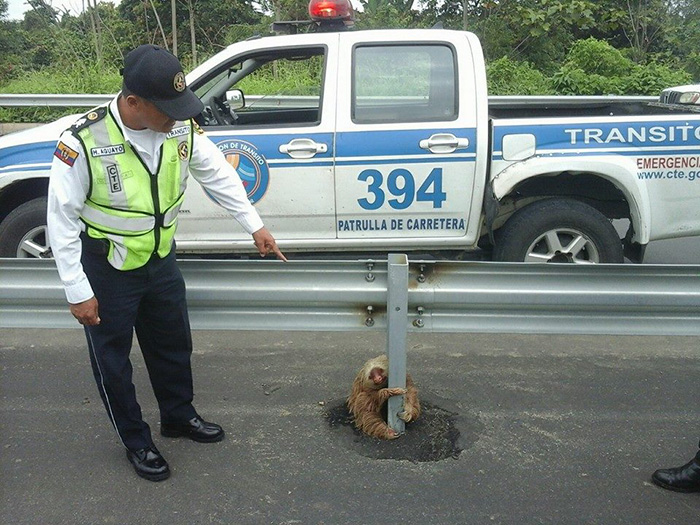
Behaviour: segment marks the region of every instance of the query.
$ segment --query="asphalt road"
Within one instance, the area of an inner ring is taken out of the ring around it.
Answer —
[[[156,407],[139,351],[134,352],[136,383],[145,416],[154,430],[156,444],[171,464],[172,478],[157,484],[137,478],[115,438],[93,383],[82,333],[77,330],[0,330],[0,511],[5,524],[372,524],[550,523],[643,524],[700,522],[700,494],[677,494],[654,487],[648,479],[655,468],[682,465],[696,452],[700,436],[699,407],[700,352],[697,338],[580,336],[460,335],[408,334],[408,364],[425,404],[450,417],[456,453],[442,460],[377,459],[388,451],[404,450],[427,428],[416,423],[397,442],[381,443],[365,439],[347,426],[329,424],[328,414],[339,408],[362,361],[384,351],[385,337],[382,333],[196,332],[194,361],[196,405],[202,415],[225,426],[227,439],[214,445],[160,437]]]

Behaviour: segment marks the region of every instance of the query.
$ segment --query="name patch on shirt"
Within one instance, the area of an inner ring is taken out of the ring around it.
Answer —
[[[110,145],[110,146],[91,148],[91,157],[98,157],[112,155],[121,154],[125,153],[125,149],[123,145],[119,144],[120,145]]]
[[[59,142],[53,155],[66,164],[72,167],[79,154],[74,150],[62,142]]]
[[[191,133],[190,132],[190,126],[184,126],[176,128],[175,128],[170,131],[166,136],[167,139],[177,137]]]

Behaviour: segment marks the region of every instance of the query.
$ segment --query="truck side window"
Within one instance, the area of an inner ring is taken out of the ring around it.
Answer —
[[[206,107],[200,118],[205,126],[252,126],[315,125],[321,121],[321,106],[326,50],[322,48],[297,48],[272,51],[241,57],[219,69],[194,90]]]
[[[433,121],[447,121],[456,119],[458,110],[457,103],[456,67],[453,49],[447,45],[427,44],[403,45],[385,45],[378,44],[357,46],[353,52],[352,119],[358,123],[387,123]]]

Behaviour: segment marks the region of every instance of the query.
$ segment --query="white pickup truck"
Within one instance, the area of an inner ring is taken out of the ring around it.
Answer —
[[[479,250],[498,261],[604,263],[642,261],[646,244],[654,240],[700,235],[700,114],[651,105],[615,103],[615,99],[579,104],[565,98],[539,104],[489,105],[483,52],[477,37],[469,32],[429,29],[413,30],[324,31],[251,39],[233,44],[189,73],[187,81],[206,106],[199,123],[238,171],[255,206],[285,252],[437,252],[457,257]],[[76,118],[68,116],[48,125],[0,137],[0,256],[47,256],[51,253],[45,235],[45,198],[51,160],[59,134]],[[180,253],[254,253],[250,236],[195,183],[190,183],[180,214],[177,248]],[[303,82],[269,80],[295,68],[304,73]]]

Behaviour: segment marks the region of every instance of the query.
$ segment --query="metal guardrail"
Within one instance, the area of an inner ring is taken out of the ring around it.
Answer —
[[[94,107],[112,99],[115,95],[95,94],[0,94],[0,107]]]
[[[536,265],[482,262],[410,261],[408,269],[408,301],[407,330],[415,332],[469,332],[559,334],[672,335],[700,335],[700,266],[612,265]],[[346,331],[387,330],[387,261],[292,261],[285,263],[269,260],[188,260],[179,261],[187,284],[189,308],[193,329]],[[62,328],[78,326],[68,312],[63,291],[53,261],[33,259],[0,259],[0,328]]]
[[[526,106],[530,105],[555,107],[560,106],[584,106],[592,104],[622,104],[658,102],[658,97],[642,96],[489,96],[489,105],[496,107]],[[103,94],[0,94],[0,107],[93,107],[111,100],[115,95]],[[246,101],[250,103],[258,103],[263,100],[272,105],[276,105],[271,102],[284,99],[284,105],[301,105],[311,97],[282,97],[256,96],[246,96]]]
[[[0,107],[86,107],[91,108],[109,101],[114,98],[115,94],[0,94]],[[246,106],[257,105],[263,107],[307,107],[314,104],[318,107],[319,97],[309,96],[271,96],[254,95],[246,97]]]

